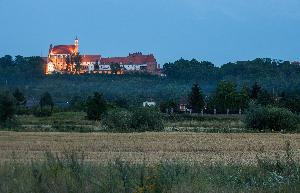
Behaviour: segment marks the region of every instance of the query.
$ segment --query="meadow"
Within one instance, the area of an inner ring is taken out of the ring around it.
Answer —
[[[103,126],[100,121],[87,120],[86,113],[82,112],[58,112],[49,117],[37,117],[33,115],[20,115],[16,118],[17,122],[20,127],[15,129],[18,131],[37,132],[41,131],[60,132],[74,131],[75,132],[92,132],[103,131]],[[190,116],[174,115],[176,116],[165,117],[164,121],[165,125],[165,131],[179,131],[208,132],[246,132],[244,123],[243,122],[243,116],[235,115],[218,115]]]
[[[247,130],[243,122],[243,115],[179,115],[167,116],[163,118],[165,129],[160,132],[125,133],[109,132],[103,129],[102,121],[87,120],[85,112],[55,112],[51,117],[36,117],[32,115],[17,115],[16,120],[16,128],[0,132],[0,192],[29,193],[51,192],[64,193],[86,192],[137,193],[167,193],[230,192],[300,192],[300,133],[294,133],[256,132]]]
[[[175,132],[133,133],[122,134],[114,133],[83,133],[27,132],[0,132],[0,192],[28,193],[53,192],[61,193],[74,192],[149,193],[171,193],[224,192],[299,192],[300,188],[300,134],[242,134]]]

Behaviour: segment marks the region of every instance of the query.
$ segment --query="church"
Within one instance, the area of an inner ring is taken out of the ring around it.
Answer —
[[[53,74],[57,73],[62,74],[68,73],[69,74],[83,74],[88,73],[111,74],[123,74],[129,72],[145,72],[151,74],[159,74],[160,70],[160,67],[155,58],[153,54],[144,55],[140,52],[130,54],[126,57],[112,57],[104,58],[100,55],[88,55],[79,53],[79,39],[76,37],[74,45],[50,45],[47,61],[46,70],[46,74]]]

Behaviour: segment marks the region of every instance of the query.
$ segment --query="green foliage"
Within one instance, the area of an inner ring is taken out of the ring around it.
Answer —
[[[144,107],[142,108],[136,108],[131,110],[133,111],[129,111],[124,109],[113,109],[109,111],[108,112],[105,116],[103,116],[102,124],[105,126],[107,131],[120,132],[134,132],[157,131],[162,131],[164,128],[163,119],[162,115],[156,108],[150,107]]]
[[[191,106],[193,113],[200,113],[202,109],[203,109],[205,104],[204,103],[204,98],[201,90],[198,84],[194,84],[192,88],[191,92],[189,96],[189,105]]]
[[[81,70],[82,56],[81,57],[80,53],[75,53],[77,54],[73,54],[73,58],[75,59],[73,59],[76,66],[75,67],[76,72],[79,72]]]
[[[206,165],[199,163],[188,163],[172,161],[167,161],[151,164],[142,163],[134,164],[117,159],[111,163],[95,163],[85,161],[85,153],[65,153],[62,155],[55,154],[48,152],[44,161],[27,163],[6,162],[0,163],[0,192],[29,193],[54,192],[66,193],[69,192],[75,193],[83,192],[87,193],[102,192],[120,192],[129,193],[133,192],[142,193],[163,193],[202,192],[280,192],[290,193],[299,192],[300,188],[300,166],[291,160],[292,156],[286,156],[287,160],[280,159],[273,161],[261,158],[258,158],[258,164],[251,166],[244,166],[229,164],[222,164]]]
[[[296,112],[300,112],[300,95],[293,94],[291,95],[286,95],[285,93],[281,93],[283,94],[279,97],[279,101],[278,105],[279,107],[283,107],[286,108],[295,113]]]
[[[299,117],[294,114],[290,111],[284,108],[272,107],[273,106],[264,107],[260,105],[252,104],[251,104],[246,115],[245,122],[248,127],[257,130],[263,130],[284,131],[294,131],[298,128],[297,126],[299,122]]]
[[[132,119],[132,124],[131,126],[133,130],[137,132],[152,131],[161,131],[164,129],[163,118],[161,114],[158,110],[158,109],[151,107],[148,107],[144,108],[137,108],[133,110]]]
[[[8,121],[12,120],[14,116],[16,111],[16,107],[15,103],[16,103],[14,98],[10,93],[6,92],[4,93],[0,93],[0,123],[6,123]]]
[[[26,98],[24,94],[18,89],[16,89],[12,94],[16,100],[16,105],[20,106],[21,105],[25,105],[26,103]]]
[[[86,107],[86,102],[83,98],[79,96],[76,96],[72,98],[70,102],[70,109],[73,111],[85,111]]]
[[[159,107],[161,112],[164,113],[168,113],[170,114],[173,108],[173,112],[176,113],[179,111],[178,106],[179,106],[178,102],[175,101],[177,100],[167,100],[169,101],[165,101],[161,102]]]
[[[221,80],[225,80],[236,84],[236,90],[235,105],[228,105],[231,107],[221,107],[214,101],[207,101],[211,114],[215,106],[218,113],[225,113],[227,108],[236,113],[240,107],[244,109],[248,99],[244,100],[246,95],[238,96],[242,86],[246,85],[251,88],[246,91],[253,100],[257,100],[262,87],[269,92],[274,89],[274,95],[270,104],[273,104],[279,92],[286,91],[287,94],[294,92],[299,96],[300,76],[300,64],[276,60],[259,58],[251,61],[240,61],[233,63],[226,64],[221,67],[217,67],[209,62],[200,62],[196,60],[187,60],[181,59],[173,63],[169,63],[164,66],[164,72],[168,77],[153,76],[144,74],[108,75],[91,74],[87,75],[58,75],[44,76],[43,72],[45,61],[40,57],[27,57],[17,56],[14,58],[8,55],[0,58],[0,84],[4,89],[18,87],[21,91],[25,90],[28,95],[28,101],[33,101],[33,98],[37,98],[47,91],[51,91],[54,103],[60,103],[63,101],[69,101],[75,96],[80,96],[84,99],[91,95],[96,91],[104,94],[109,101],[113,101],[119,98],[125,98],[130,106],[136,105],[150,98],[159,104],[170,99],[175,99],[176,104],[182,96],[189,92],[191,84],[195,82],[199,83],[204,94],[209,96],[213,99],[214,93],[217,83]],[[290,110],[300,112],[300,110],[297,106],[297,97],[290,98],[286,100],[282,99],[278,105],[289,108]],[[265,104],[269,99],[261,94],[260,102]],[[258,83],[251,87],[256,82],[260,82]]]
[[[50,94],[51,93],[45,92],[41,97],[39,102],[40,108],[34,107],[33,110],[33,114],[38,117],[46,117],[51,116],[53,111],[54,103]]]
[[[30,57],[16,56],[14,60],[10,55],[7,55],[1,58],[0,59],[0,77],[12,79],[10,80],[14,82],[17,76],[19,81],[21,81],[25,79],[30,79],[39,78],[43,76],[44,74],[44,60],[40,57],[34,57],[36,56]]]
[[[35,107],[32,109],[33,115],[37,117],[48,117],[52,116],[53,110],[54,109],[50,106],[46,106],[42,108]]]
[[[118,98],[118,99],[114,101],[114,103],[117,107],[122,108],[128,109],[130,105],[129,104],[128,100],[124,98]]]
[[[225,81],[221,81],[218,85],[215,94],[211,100],[209,106],[209,108],[216,108],[218,112],[225,113],[228,109],[232,112],[237,112],[240,110],[238,109],[246,108],[249,101],[249,97],[245,88],[243,88],[239,93],[235,84],[231,82]]]
[[[121,68],[120,64],[116,63],[113,63],[110,65],[112,73],[115,74],[121,70]]]
[[[102,123],[106,128],[107,131],[124,132],[130,132],[134,129],[131,128],[132,122],[132,114],[130,111],[123,109],[113,109],[109,111],[108,112],[103,118]]]
[[[272,97],[267,91],[263,89],[264,90],[261,90],[258,94],[256,102],[259,104],[263,105],[264,106],[275,104],[273,103],[273,99]]]
[[[107,110],[107,105],[106,101],[100,93],[96,92],[95,92],[93,96],[88,97],[86,104],[86,108],[87,114],[88,119],[93,120],[100,120],[102,114],[106,112]]]
[[[185,60],[181,58],[180,60],[176,61],[173,63],[169,63],[165,64],[163,69],[167,76],[172,79],[196,80],[199,81],[208,81],[217,80],[219,79],[218,74],[219,69],[216,67],[210,62],[205,61],[201,62],[196,61],[198,60],[192,59],[191,61],[187,60]]]
[[[256,81],[255,83],[252,87],[250,95],[251,100],[252,99],[257,99],[259,94],[261,91],[261,85],[260,87]]]
[[[39,102],[41,109],[47,106],[51,107],[51,109],[53,108],[54,104],[52,99],[52,95],[51,97],[50,93],[46,92],[41,96],[40,100],[40,104]]]

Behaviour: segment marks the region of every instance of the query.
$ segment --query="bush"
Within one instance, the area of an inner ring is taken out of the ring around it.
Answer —
[[[80,96],[76,96],[71,99],[69,109],[76,112],[76,111],[80,112],[85,110],[86,106],[85,100],[81,97]]]
[[[145,107],[147,108],[138,108],[131,111],[129,111],[122,109],[114,109],[108,112],[103,118],[102,122],[106,129],[110,131],[121,132],[134,132],[157,131],[162,131],[164,128],[162,115],[157,109],[149,107]]]
[[[52,97],[50,94],[50,93],[47,92],[43,94],[40,99],[40,105],[41,109],[45,107],[49,106],[51,107],[51,111],[53,110],[54,104]]]
[[[263,107],[259,105],[251,104],[246,115],[245,120],[247,127],[259,130],[264,130],[264,129],[268,130],[279,131],[293,131],[297,129],[298,120],[298,116],[297,116],[290,111],[284,108],[273,107],[269,106],[267,107]]]
[[[13,119],[14,116],[16,111],[16,107],[14,98],[8,93],[0,93],[0,123],[4,123]]]
[[[132,123],[131,125],[134,130],[138,132],[151,131],[161,131],[164,129],[163,118],[162,114],[155,108],[151,107],[147,107],[145,108],[138,108],[133,111],[132,119]]]
[[[52,113],[53,111],[51,107],[47,106],[48,107],[39,108],[37,107],[33,108],[33,115],[37,117],[48,117],[52,116]]]
[[[114,110],[110,110],[104,117],[102,121],[103,125],[105,125],[106,129],[110,131],[126,132],[130,132],[131,131],[132,113],[126,110],[118,109],[112,109]]]
[[[95,92],[93,97],[88,97],[86,104],[86,106],[87,116],[89,120],[100,120],[101,115],[107,111],[107,105],[106,101],[100,93],[96,92]]]

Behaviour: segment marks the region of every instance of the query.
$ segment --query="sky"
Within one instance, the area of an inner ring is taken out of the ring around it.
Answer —
[[[46,56],[50,45],[73,44],[75,37],[79,37],[79,49],[82,54],[100,54],[104,57],[125,56],[133,52],[153,53],[160,64],[174,61],[181,58],[210,61],[219,66],[226,63],[241,60],[248,60],[260,57],[266,57],[285,60],[300,61],[300,0],[157,0],[29,0],[0,0],[0,56],[7,54],[14,56],[19,55],[27,56],[38,55]]]

